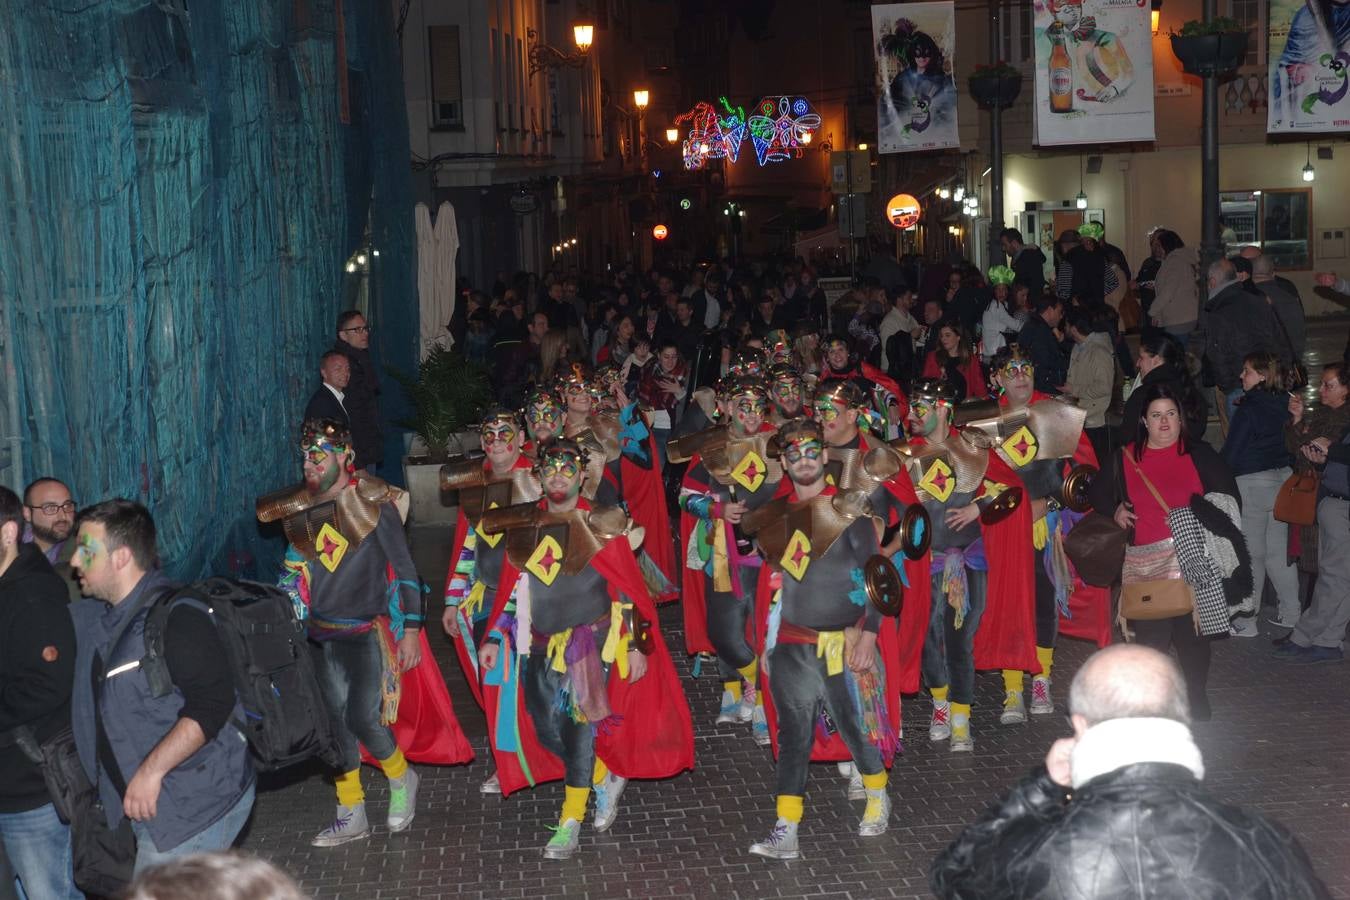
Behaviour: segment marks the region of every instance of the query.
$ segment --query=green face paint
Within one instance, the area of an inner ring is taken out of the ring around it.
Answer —
[[[76,552],[72,558],[72,566],[81,570],[86,571],[98,562],[106,553],[106,548],[102,542],[88,534],[80,534]]]

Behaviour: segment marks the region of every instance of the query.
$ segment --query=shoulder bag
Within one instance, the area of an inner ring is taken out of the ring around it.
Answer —
[[[1183,579],[1165,579],[1123,583],[1121,589],[1121,616],[1128,620],[1148,620],[1165,619],[1194,614],[1194,596],[1190,585]],[[1165,514],[1171,511],[1156,488],[1133,459],[1128,460]],[[1126,453],[1122,453],[1122,459],[1128,458]]]
[[[1079,576],[1086,584],[1102,587],[1109,587],[1120,580],[1125,554],[1129,541],[1129,531],[1120,527],[1111,516],[1094,511],[1088,513],[1073,526],[1063,538],[1063,548]]]
[[[1280,487],[1275,500],[1273,514],[1275,519],[1292,525],[1309,526],[1315,524],[1319,477],[1315,470],[1310,469],[1306,471],[1293,473]]]

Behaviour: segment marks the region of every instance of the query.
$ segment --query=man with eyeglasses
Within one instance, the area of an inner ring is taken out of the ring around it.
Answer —
[[[345,356],[349,365],[349,381],[343,393],[342,403],[348,418],[354,448],[356,468],[374,473],[384,459],[383,434],[378,398],[380,393],[378,371],[369,347],[371,330],[363,313],[353,309],[340,313],[337,320],[336,339],[331,350]]]
[[[455,534],[449,559],[442,626],[451,637],[475,700],[483,707],[481,676],[476,657],[487,631],[489,613],[494,602],[507,550],[501,536],[482,533],[482,518],[489,510],[540,499],[541,492],[533,471],[533,462],[521,452],[526,435],[515,412],[500,407],[489,410],[478,425],[483,458],[449,463],[441,468],[441,490],[458,490],[459,503]],[[533,397],[528,409],[554,425],[561,421],[561,410],[554,401],[552,416],[547,415],[549,396]],[[502,791],[495,771],[480,787],[481,794],[498,794]]]
[[[776,438],[789,492],[745,516],[743,529],[754,534],[780,588],[769,590],[757,616],[763,682],[767,683],[777,740],[777,821],[767,837],[751,846],[751,854],[784,861],[799,858],[798,832],[813,746],[832,740],[817,736],[818,711],[822,708],[857,772],[857,793],[848,797],[866,801],[858,832],[861,837],[881,836],[888,828],[890,809],[885,766],[899,750],[899,681],[887,668],[896,666],[895,623],[883,620],[882,607],[870,600],[864,570],[881,551],[879,539],[883,526],[863,490],[840,491],[826,476],[829,451],[819,422],[799,417],[782,425]]]
[[[70,539],[74,528],[76,505],[67,486],[56,478],[42,477],[31,482],[25,489],[23,497],[23,514],[26,525],[24,540],[36,544],[67,586],[68,598],[72,601],[80,598],[81,592],[78,576],[70,564],[76,549],[76,542]]]

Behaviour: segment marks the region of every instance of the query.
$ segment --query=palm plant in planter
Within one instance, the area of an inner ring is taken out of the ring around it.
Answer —
[[[1008,109],[1019,95],[1022,78],[1021,71],[1000,60],[993,64],[978,64],[968,78],[967,84],[970,94],[982,109]]]
[[[1170,39],[1173,51],[1186,73],[1201,76],[1222,76],[1233,73],[1241,64],[1247,51],[1248,33],[1241,23],[1229,17],[1216,17],[1209,21],[1191,20],[1184,23],[1180,32],[1171,32]]]
[[[455,436],[475,424],[491,400],[491,392],[486,369],[453,350],[438,346],[431,349],[420,363],[415,376],[389,368],[389,373],[400,385],[412,411],[410,416],[394,421],[396,425],[411,430],[425,447],[425,452],[404,459],[405,479],[412,497],[412,519],[422,524],[453,521],[450,510],[441,502],[439,468],[453,453],[462,453]]]

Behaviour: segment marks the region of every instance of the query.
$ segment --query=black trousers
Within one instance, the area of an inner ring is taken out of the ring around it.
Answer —
[[[879,774],[883,769],[880,751],[866,737],[849,689],[847,669],[836,675],[827,675],[827,661],[818,655],[815,645],[778,643],[769,656],[770,690],[776,711],[779,756],[777,766],[777,795],[804,796],[819,706],[823,703],[860,772],[865,775]]]
[[[1038,647],[1054,648],[1058,631],[1058,606],[1055,599],[1054,587],[1045,568],[1044,551],[1037,551],[1033,548],[1033,568],[1035,579],[1035,611],[1036,643]]]
[[[740,678],[738,670],[746,666],[755,659],[755,654],[746,637],[746,628],[751,612],[756,570],[743,567],[740,572],[742,586],[748,586],[744,596],[738,597],[728,592],[709,591],[706,595],[707,623],[709,638],[719,659],[719,670],[723,681],[732,681]],[[711,587],[711,580],[706,583]]]
[[[553,670],[543,651],[531,653],[526,663],[522,685],[526,708],[541,744],[563,760],[565,768],[565,786],[579,788],[591,788],[594,766],[594,735],[592,723],[575,723],[568,712],[559,702],[566,676]]]
[[[1151,620],[1130,620],[1130,625],[1134,632],[1138,643],[1167,653],[1170,648],[1175,648],[1178,662],[1186,682],[1192,713],[1196,715],[1208,716],[1209,702],[1207,696],[1207,683],[1211,657],[1211,638],[1197,634],[1192,614],[1163,619]]]

